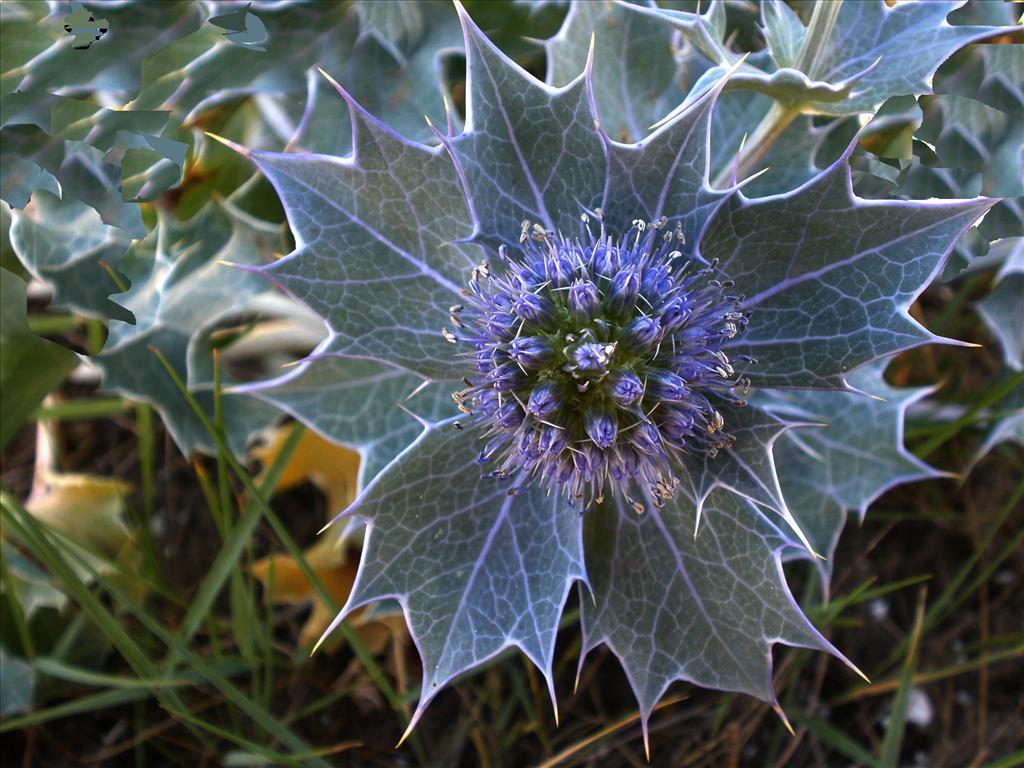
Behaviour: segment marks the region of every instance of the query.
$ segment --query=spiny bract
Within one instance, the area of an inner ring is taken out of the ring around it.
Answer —
[[[994,201],[868,201],[853,195],[848,152],[790,193],[746,198],[735,175],[711,184],[712,114],[727,79],[694,94],[651,134],[633,144],[614,141],[602,127],[597,93],[630,100],[644,68],[596,66],[591,31],[574,24],[582,6],[575,6],[556,42],[588,53],[583,73],[561,88],[534,79],[495,47],[456,2],[464,33],[468,72],[465,128],[436,135],[438,147],[408,141],[372,117],[341,87],[353,124],[352,155],[343,159],[310,153],[248,153],[279,192],[296,240],[296,251],[266,268],[264,273],[324,318],[329,334],[309,360],[281,379],[249,390],[317,425],[336,414],[317,411],[307,386],[372,360],[423,380],[421,397],[454,395],[463,415],[432,405],[421,411],[424,432],[377,475],[345,514],[369,526],[356,583],[335,625],[360,605],[388,599],[399,601],[423,662],[422,695],[409,729],[445,684],[514,645],[539,667],[555,700],[552,662],[556,633],[569,590],[579,584],[583,656],[603,643],[618,657],[638,699],[643,725],[666,688],[677,679],[774,701],[771,648],[778,642],[839,653],[802,614],[783,579],[782,560],[831,548],[847,509],[861,510],[887,487],[934,473],[901,446],[903,411],[916,392],[896,397],[881,378],[887,355],[937,339],[909,316],[908,307],[940,269],[954,242]],[[337,388],[355,412],[367,408],[367,381],[396,379],[383,372]],[[637,17],[629,29],[669,46],[671,34],[654,19]],[[942,56],[985,31],[945,28]],[[369,394],[372,412],[381,421],[404,405]],[[837,18],[849,35],[865,3],[847,3]],[[873,14],[898,21],[935,7],[886,10],[879,0]],[[794,427],[834,421],[821,445]],[[599,26],[595,34],[627,34],[622,24]],[[595,71],[622,82],[594,83]]]

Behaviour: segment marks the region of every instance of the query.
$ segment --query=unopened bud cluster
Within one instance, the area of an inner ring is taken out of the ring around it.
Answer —
[[[595,236],[585,215],[586,237],[573,241],[525,221],[519,251],[515,258],[502,248],[499,264],[474,269],[465,305],[451,308],[455,332],[445,329],[447,340],[468,342],[476,375],[465,379],[467,387],[453,396],[462,410],[487,424],[479,462],[493,464],[496,476],[508,476],[521,471],[561,490],[584,505],[602,499],[608,487],[621,493],[638,511],[669,498],[676,483],[673,473],[685,453],[713,454],[731,441],[714,399],[736,386],[736,374],[721,347],[746,327],[737,296],[725,295],[731,284],[715,281],[712,266],[704,268],[681,255],[682,232],[667,231],[664,220],[649,224],[638,220],[620,240],[608,236],[603,225]]]

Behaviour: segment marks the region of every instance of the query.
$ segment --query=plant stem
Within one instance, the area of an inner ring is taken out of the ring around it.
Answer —
[[[743,145],[737,166],[736,179],[745,178],[787,127],[801,112],[802,104],[795,102],[783,103],[776,101]],[[812,79],[816,77],[842,5],[842,0],[819,0],[814,6],[805,38],[798,55],[795,67]],[[720,189],[729,183],[732,168],[728,166],[720,171],[713,182],[713,186]]]
[[[818,78],[822,57],[827,47],[836,21],[842,6],[842,0],[819,0],[814,6],[804,41],[794,67],[813,80]]]
[[[768,112],[742,145],[738,162],[736,177],[741,180],[748,175],[752,168],[764,155],[781,134],[800,113],[799,108],[791,105],[784,106],[775,102]],[[727,165],[721,170],[712,183],[714,187],[720,189],[728,184],[732,173],[732,165]]]

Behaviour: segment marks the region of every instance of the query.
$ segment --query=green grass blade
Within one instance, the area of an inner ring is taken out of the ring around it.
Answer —
[[[927,635],[948,613],[952,606],[968,599],[973,592],[962,588],[968,577],[983,555],[999,533],[1024,496],[1024,480],[1021,480],[1002,509],[998,513],[990,528],[982,540],[928,609],[924,621],[924,631]],[[872,677],[880,677],[907,651],[908,639],[904,638],[891,652]],[[981,583],[975,579],[976,585]]]
[[[210,421],[208,416],[189,391],[178,373],[160,351],[154,348],[153,352],[158,358],[203,425],[249,493],[254,503],[266,518],[303,574],[310,583],[320,599],[333,610],[341,610],[334,599],[305,559],[301,551],[276,515],[269,506],[249,475],[231,453],[223,436]],[[345,622],[338,628],[367,671],[397,712],[402,712],[402,701],[384,675],[355,632]]]
[[[156,666],[143,649],[102,603],[50,539],[47,528],[24,509],[20,502],[4,489],[0,494],[0,517],[5,523],[7,529],[29,548],[45,569],[63,583],[68,594],[94,623],[140,678],[155,678],[159,676]],[[167,708],[185,709],[180,699],[172,690],[159,690],[154,692]],[[78,556],[81,567],[91,571],[93,566]],[[108,580],[92,571],[97,580]],[[76,556],[74,550],[67,550],[67,555]]]
[[[922,588],[910,637],[909,648],[900,679],[892,704],[889,723],[880,749],[879,764],[884,768],[898,768],[905,730],[907,710],[909,706],[909,696],[913,683],[914,675],[917,667],[919,648],[924,625],[926,590]]]
[[[1016,768],[1019,766],[1024,766],[1024,749],[986,764],[981,768]]]
[[[235,523],[190,605],[178,631],[182,642],[187,643],[202,624],[221,590],[236,567],[250,537],[261,517],[261,506],[251,499],[242,514]],[[264,480],[259,489],[254,488],[253,499],[261,499],[275,487],[291,455],[305,430],[300,424],[296,424],[287,438],[277,459],[266,473]],[[164,664],[165,674],[179,659],[171,652]]]
[[[35,650],[28,624],[15,588],[14,582],[9,570],[7,558],[0,551],[0,577],[7,603],[21,646],[22,655],[30,661],[35,655]],[[8,543],[0,541],[0,545],[6,550]]]
[[[31,419],[38,420],[62,421],[69,420],[101,419],[117,415],[129,409],[130,405],[128,401],[121,398],[99,398],[95,399],[40,406],[32,412]]]
[[[176,678],[143,678],[104,674],[73,666],[52,658],[40,657],[34,661],[33,665],[39,672],[55,678],[69,682],[98,687],[121,689],[139,689],[154,690],[162,688],[178,688],[197,684],[198,678],[195,674],[185,674]],[[221,673],[230,676],[247,670],[248,666],[240,658],[220,663],[217,667]]]
[[[269,523],[287,551],[324,604],[336,612],[341,609],[306,560],[302,552],[270,506],[248,473],[231,452],[222,432],[218,430],[188,389],[181,377],[159,349],[151,348],[209,435],[215,442],[219,455],[223,455],[259,510]],[[404,703],[354,629],[346,622],[342,622],[338,630],[395,712],[405,719]],[[421,762],[425,762],[426,758],[414,733],[410,743]]]
[[[959,432],[964,427],[972,425],[977,419],[978,414],[999,402],[1024,381],[1024,372],[1019,372],[1011,377],[972,404],[961,417],[944,426],[941,430],[930,439],[914,449],[914,453],[920,458],[925,459],[931,454]]]
[[[219,690],[229,702],[243,712],[271,738],[279,741],[296,754],[313,754],[306,743],[281,724],[277,718],[254,702],[238,688],[213,664],[192,651],[172,632],[140,606],[115,583],[93,568],[88,561],[79,557],[73,551],[68,554],[78,560],[77,565],[90,572],[91,577],[155,636],[204,680]],[[140,649],[115,619],[75,575],[72,568],[38,531],[26,530],[12,510],[21,506],[5,492],[3,510],[8,522],[21,535],[39,545],[35,552],[52,573],[63,579],[69,577],[74,583],[69,585],[76,600],[88,612],[94,615],[97,622],[140,677],[156,679],[162,677],[156,666]],[[172,689],[150,689],[169,712],[195,728],[185,715],[186,708]],[[28,518],[37,528],[41,525],[22,509],[18,517]],[[321,760],[309,760],[305,764],[327,767]]]
[[[146,690],[123,688],[109,690],[85,696],[44,709],[40,709],[26,715],[4,719],[0,725],[0,734],[16,731],[72,716],[100,711],[109,708],[147,699],[151,694]]]
[[[829,724],[798,711],[794,711],[788,714],[795,725],[803,727],[823,743],[858,764],[870,768],[879,768],[880,763],[872,754],[854,741],[842,731]]]
[[[155,441],[151,406],[141,402],[136,404],[135,409],[141,479],[142,503],[141,514],[137,515],[136,525],[140,549],[146,570],[154,580],[166,586],[166,580],[156,549],[150,525],[156,514],[156,493]]]

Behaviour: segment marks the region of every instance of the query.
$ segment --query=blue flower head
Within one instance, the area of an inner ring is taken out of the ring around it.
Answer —
[[[589,214],[583,214],[582,236],[573,240],[525,221],[519,249],[500,249],[497,268],[477,267],[470,278],[465,311],[452,316],[462,330],[458,338],[471,346],[477,374],[455,398],[464,410],[486,425],[484,457],[493,461],[498,477],[520,470],[584,505],[601,500],[610,489],[635,506],[637,498],[664,501],[664,490],[675,485],[673,472],[683,454],[714,454],[733,440],[711,398],[732,391],[738,378],[722,345],[742,332],[747,322],[738,296],[728,294],[730,285],[714,280],[714,270],[683,256],[684,235],[661,220],[649,223],[637,219],[620,239],[608,234],[599,208],[596,234]]]

